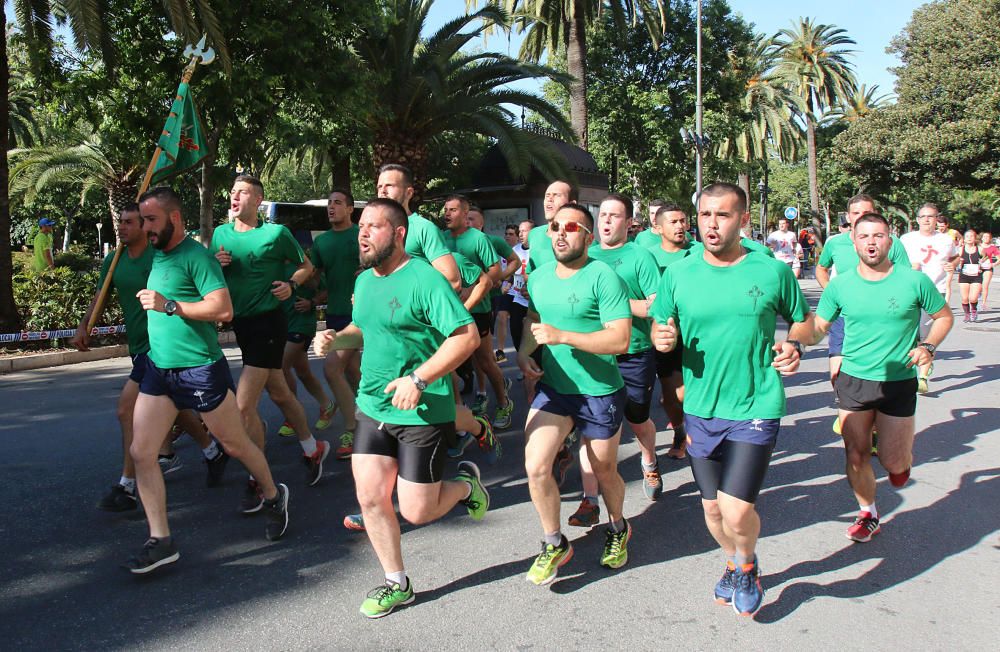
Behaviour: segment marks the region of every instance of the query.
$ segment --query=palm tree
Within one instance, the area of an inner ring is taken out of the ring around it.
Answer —
[[[63,0],[12,0],[13,8],[18,28],[32,47],[30,51],[35,67],[42,67],[49,61],[53,46],[53,25],[68,25],[78,51],[91,50],[101,53],[106,63],[113,68],[114,50],[111,36],[103,28],[104,2],[67,2]],[[0,113],[0,329],[19,328],[21,321],[13,299],[8,184],[9,167],[7,153],[10,146],[10,115],[8,106],[4,105]],[[209,0],[162,0],[161,6],[174,32],[187,38],[194,44],[204,30],[207,34],[228,71],[228,54],[217,18]],[[0,46],[0,97],[9,97],[10,73],[6,38]],[[4,2],[0,17],[6,26],[6,2]]]
[[[8,146],[32,146],[39,135],[39,128],[32,111],[37,101],[36,94],[26,84],[20,72],[11,72],[10,83],[8,89]]]
[[[363,65],[371,72],[370,107],[366,120],[372,135],[375,168],[387,162],[403,163],[414,169],[418,196],[426,184],[429,147],[437,136],[447,133],[479,134],[496,141],[514,176],[528,177],[532,165],[550,177],[566,173],[565,164],[547,145],[544,139],[518,127],[512,105],[532,112],[566,138],[571,138],[571,127],[556,107],[538,95],[505,87],[513,82],[544,77],[564,79],[559,73],[543,66],[522,62],[499,53],[466,54],[460,50],[484,31],[488,25],[503,25],[508,16],[494,5],[450,21],[425,40],[420,37],[432,0],[397,0],[386,7],[384,19],[363,31],[355,47]]]
[[[623,28],[626,23],[644,24],[654,45],[658,45],[666,28],[666,9],[664,0],[501,0],[491,0],[504,8],[512,19],[512,24],[520,32],[528,32],[521,46],[520,58],[527,61],[539,62],[546,51],[550,54],[565,49],[567,61],[567,71],[571,79],[569,86],[571,120],[578,144],[585,150],[588,146],[587,76],[586,63],[587,52],[586,29],[606,11],[610,11],[618,28]],[[478,0],[467,0],[467,7],[478,6]]]
[[[866,84],[860,84],[851,95],[845,98],[839,106],[834,108],[828,115],[829,119],[853,123],[867,115],[872,111],[883,107],[888,103],[890,95],[886,94],[876,96],[878,84],[866,89]]]
[[[831,25],[813,23],[811,18],[802,18],[790,28],[782,29],[774,38],[779,49],[780,59],[776,71],[797,94],[804,105],[804,110],[800,114],[806,125],[810,203],[814,219],[819,215],[819,198],[816,163],[816,126],[824,112],[837,106],[854,93],[856,82],[852,65],[846,58],[854,52],[844,47],[855,43],[844,30]]]

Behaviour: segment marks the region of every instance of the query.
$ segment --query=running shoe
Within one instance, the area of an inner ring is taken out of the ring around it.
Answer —
[[[569,517],[568,521],[569,525],[579,527],[590,527],[594,526],[598,523],[600,516],[600,508],[598,503],[583,499],[576,511]]]
[[[732,605],[737,614],[745,616],[752,616],[761,608],[764,592],[759,579],[759,569],[757,561],[737,567],[734,572],[734,589],[732,597]]]
[[[976,322],[978,321],[978,312],[976,311],[971,311],[971,322],[975,323]]]
[[[877,430],[873,429],[872,434],[872,439],[871,456],[878,456],[878,434]]]
[[[970,321],[970,316],[969,314],[965,314],[963,318],[963,323],[969,323]]]
[[[327,406],[321,409],[319,416],[314,425],[315,428],[319,430],[324,430],[330,426],[334,414],[336,410],[336,404],[330,402]]]
[[[97,508],[103,511],[120,513],[137,509],[137,498],[134,492],[129,492],[123,485],[117,484],[110,488],[109,492],[102,497],[97,506]]]
[[[716,603],[722,605],[731,605],[732,601],[733,593],[735,589],[735,579],[736,567],[733,562],[727,561],[726,570],[715,586],[714,593]]]
[[[643,467],[644,482],[643,480],[643,488],[645,496],[651,501],[656,501],[658,497],[662,494],[663,488],[663,484],[658,465],[655,469],[646,471]]]
[[[481,416],[485,414],[488,408],[488,396],[484,393],[477,393],[474,402],[470,408],[474,415]]]
[[[125,566],[132,574],[146,574],[162,566],[176,562],[179,558],[179,553],[171,538],[163,539],[151,537],[145,543],[141,551],[126,562]]]
[[[904,486],[910,477],[911,469],[909,468],[901,473],[897,474],[890,472],[888,475],[890,482],[894,488],[900,488]]]
[[[256,481],[251,479],[247,483],[241,503],[240,510],[243,514],[252,514],[260,511],[264,505],[264,498],[260,488]]]
[[[572,466],[574,461],[569,446],[563,446],[557,453],[553,465],[553,475],[558,487],[562,487],[566,479],[567,473]]]
[[[542,542],[542,551],[535,559],[526,576],[526,580],[540,586],[547,585],[556,579],[559,568],[569,562],[573,555],[573,547],[563,534],[559,546]]]
[[[478,466],[470,461],[463,461],[458,464],[458,476],[453,480],[467,483],[471,485],[471,494],[465,499],[459,502],[467,508],[470,516],[477,521],[482,520],[488,510],[490,501],[489,494],[482,482]]]
[[[314,486],[318,483],[322,476],[323,468],[323,463],[327,457],[330,451],[330,446],[325,440],[317,440],[317,450],[311,455],[303,456],[303,462],[307,468],[306,481],[306,486]]]
[[[397,583],[388,580],[382,585],[369,592],[367,598],[361,605],[360,613],[370,619],[380,618],[389,615],[395,608],[412,603],[415,598],[411,582],[408,577],[405,589]]]
[[[847,529],[847,537],[856,542],[869,542],[873,536],[880,532],[879,518],[875,518],[868,512],[861,512],[853,524]]]
[[[159,455],[158,460],[162,474],[165,476],[178,470],[184,466],[180,459],[176,454],[171,455]]]
[[[465,450],[472,442],[475,438],[469,433],[463,433],[458,438],[455,447],[448,447],[447,454],[449,458],[459,458],[463,456]]]
[[[603,566],[610,569],[616,569],[620,568],[626,564],[628,560],[627,546],[632,534],[632,529],[630,523],[623,517],[624,529],[616,532],[609,526],[606,531],[606,539],[601,558],[600,563]]]
[[[483,426],[483,434],[476,436],[480,449],[486,452],[487,459],[491,464],[495,464],[502,456],[502,446],[499,440],[496,436],[493,428],[488,419],[483,416],[478,416],[474,419]]]
[[[497,349],[495,352],[495,358],[497,363],[500,364],[507,362],[508,359],[505,353],[502,349]]]
[[[341,460],[349,460],[353,454],[353,445],[354,435],[353,431],[346,431],[340,435],[340,445],[335,452],[336,459]]]
[[[510,427],[512,420],[512,414],[514,407],[514,402],[508,393],[507,398],[507,403],[505,406],[497,408],[494,420],[494,426],[498,429],[505,429]]]
[[[344,517],[343,524],[346,529],[353,531],[366,531],[362,514],[358,513],[356,514],[350,514]]]
[[[208,488],[216,487],[220,485],[227,465],[231,457],[220,447],[217,456],[211,460],[206,459],[207,474],[206,483]]]
[[[263,501],[263,505],[266,510],[267,519],[266,532],[266,538],[270,541],[274,541],[280,539],[285,533],[287,529],[289,520],[288,509],[289,491],[286,485],[279,483],[276,486],[278,492],[274,499]]]
[[[833,432],[838,435],[842,435],[842,427],[839,415],[835,420],[832,427]]]
[[[278,435],[282,437],[291,437],[296,436],[296,432],[288,421],[284,421],[282,425],[278,430]]]

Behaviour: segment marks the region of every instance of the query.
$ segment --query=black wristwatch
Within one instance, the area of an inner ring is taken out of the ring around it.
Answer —
[[[410,379],[414,384],[418,390],[423,391],[427,389],[428,383],[420,378],[416,373],[411,373],[409,376]]]
[[[172,300],[166,300],[164,304],[164,311],[167,316],[172,316],[176,313],[177,307],[176,301]]]
[[[921,342],[918,346],[925,348],[931,356],[934,356],[936,351],[936,346],[928,342]]]
[[[804,348],[800,341],[796,340],[786,340],[786,342],[793,345],[801,358],[804,354]]]
[[[293,293],[294,292],[298,289],[299,285],[298,283],[291,279],[289,279],[286,281],[289,286]]]

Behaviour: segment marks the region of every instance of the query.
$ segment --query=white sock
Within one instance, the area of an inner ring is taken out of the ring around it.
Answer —
[[[307,457],[312,455],[316,452],[317,448],[317,443],[316,439],[312,435],[308,439],[304,440],[300,440],[300,444],[302,448],[304,453]]]
[[[219,452],[219,448],[217,444],[214,439],[210,441],[209,446],[202,449],[203,454],[206,459],[210,460],[214,459],[218,456]]]
[[[385,573],[386,580],[399,585],[404,590],[407,588],[408,584],[407,578],[405,570],[400,570],[402,571]]]
[[[551,545],[555,546],[559,546],[561,544],[562,540],[561,530],[558,530],[553,533],[546,533],[543,538],[544,542]]]
[[[462,500],[464,500],[468,499],[471,495],[473,488],[473,486],[471,482],[469,482],[462,480],[467,485],[468,489],[465,493],[462,498]]]
[[[872,505],[860,505],[860,512],[867,512],[871,514],[872,518],[878,519],[878,514],[875,503],[870,504]]]
[[[130,478],[123,475],[120,479],[119,483],[128,493],[133,494],[136,492],[136,482],[134,478]]]

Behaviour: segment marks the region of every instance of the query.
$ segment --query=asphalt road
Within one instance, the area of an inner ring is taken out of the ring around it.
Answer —
[[[989,311],[974,325],[957,324],[939,355],[930,393],[919,400],[913,481],[895,491],[877,466],[882,533],[869,544],[854,544],[843,536],[857,509],[843,475],[842,445],[829,429],[834,417],[824,344],[809,351],[799,374],[787,381],[789,409],[759,505],[764,525],[759,550],[766,597],[755,621],[712,602],[712,589],[725,563],[706,531],[689,468],[660,456],[666,491],[656,504],[643,498],[637,448],[630,434],[620,452],[620,467],[627,482],[626,513],[634,527],[628,566],[615,572],[597,566],[604,531],[566,527],[577,554],[549,589],[526,584],[524,575],[539,546],[540,529],[525,486],[520,429],[503,433],[506,455],[497,466],[482,465],[493,506],[483,523],[472,522],[461,507],[435,525],[404,528],[403,547],[417,602],[377,622],[364,619],[357,610],[367,591],[383,580],[365,535],[345,531],[340,519],[355,508],[349,465],[331,460],[320,486],[305,488],[299,446],[274,436],[279,413],[266,399],[261,409],[272,425],[268,452],[276,477],[291,486],[291,527],[284,541],[266,542],[263,520],[236,514],[245,475],[231,464],[223,487],[206,490],[200,452],[188,438],[177,445],[185,467],[167,478],[171,524],[182,554],[179,563],[155,576],[136,579],[119,566],[142,545],[147,531],[140,514],[126,517],[96,511],[94,504],[119,475],[119,435],[113,406],[129,367],[125,358],[0,376],[3,508],[0,530],[0,648],[14,650],[574,649],[640,649],[675,646],[685,649],[995,649],[1000,616],[1000,439],[1000,312]],[[563,519],[579,500],[575,473],[565,487]],[[520,399],[514,427],[524,423],[525,407]],[[226,350],[235,373],[239,351]],[[813,300],[817,297],[815,282],[803,282]],[[654,418],[661,429],[666,421],[658,407]],[[670,441],[661,431],[661,454]],[[306,399],[311,419],[318,408]]]

